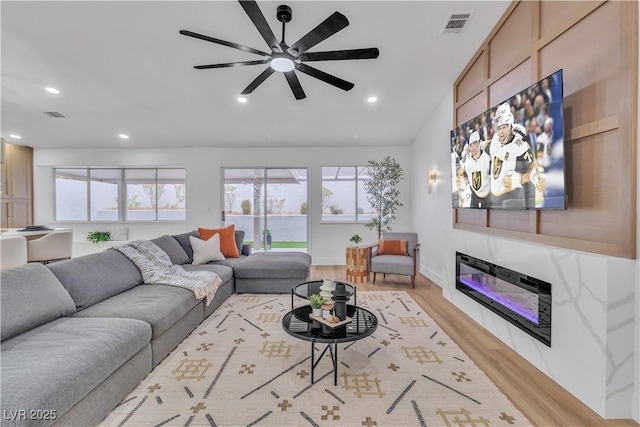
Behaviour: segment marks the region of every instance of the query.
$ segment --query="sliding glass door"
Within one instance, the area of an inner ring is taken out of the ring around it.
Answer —
[[[251,244],[254,250],[268,251],[270,250],[307,251],[307,236],[308,232],[307,217],[307,168],[224,168],[223,173],[223,218],[225,226],[235,224],[237,229],[245,230],[245,243]]]

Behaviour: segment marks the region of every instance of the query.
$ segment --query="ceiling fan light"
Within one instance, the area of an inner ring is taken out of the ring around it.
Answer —
[[[280,57],[276,57],[271,60],[270,65],[273,70],[281,72],[288,72],[294,70],[294,62],[288,58]]]

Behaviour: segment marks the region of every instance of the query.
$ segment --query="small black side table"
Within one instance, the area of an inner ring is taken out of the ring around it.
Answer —
[[[335,328],[331,328],[309,317],[311,313],[311,305],[306,305],[291,310],[283,317],[282,324],[284,330],[293,337],[311,342],[311,383],[314,384],[314,370],[328,349],[331,355],[334,375],[334,385],[337,385],[338,357],[338,343],[352,342],[369,336],[377,329],[378,321],[373,313],[363,308],[347,304],[347,316],[353,318],[350,323]],[[326,343],[327,345],[316,361],[314,343]]]

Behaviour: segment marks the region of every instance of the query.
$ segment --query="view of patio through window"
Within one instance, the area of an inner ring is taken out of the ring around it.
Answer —
[[[322,198],[321,202],[322,210],[322,222],[367,222],[376,212],[367,200],[366,193],[364,189],[364,181],[369,178],[366,166],[322,166]]]
[[[234,223],[237,229],[245,231],[245,243],[252,245],[253,250],[294,250],[307,252],[307,168],[258,168],[246,169],[224,168],[223,201],[225,227]]]
[[[185,170],[176,168],[166,169],[126,169],[104,168],[56,168],[55,173],[55,212],[57,221],[132,221],[185,220]]]

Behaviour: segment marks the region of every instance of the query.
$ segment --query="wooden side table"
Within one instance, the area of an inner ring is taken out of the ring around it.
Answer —
[[[369,262],[369,256],[371,248],[368,246],[350,246],[346,248],[346,281],[353,283],[364,283],[370,281]]]

